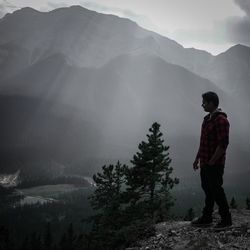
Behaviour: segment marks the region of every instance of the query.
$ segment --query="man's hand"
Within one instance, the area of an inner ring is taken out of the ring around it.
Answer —
[[[193,164],[193,168],[196,172],[197,169],[199,169],[199,161],[197,160],[195,160]]]

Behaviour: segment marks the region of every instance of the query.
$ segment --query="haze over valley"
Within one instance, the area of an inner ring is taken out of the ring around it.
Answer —
[[[146,139],[146,134],[154,121],[160,122],[166,145],[170,145],[170,152],[175,175],[182,177],[190,176],[196,179],[196,175],[192,169],[192,163],[198,148],[201,122],[205,114],[201,106],[201,94],[210,90],[218,93],[221,101],[220,106],[227,114],[231,124],[229,149],[227,161],[229,180],[232,173],[240,174],[249,172],[249,127],[250,123],[249,112],[250,104],[249,100],[250,48],[239,44],[216,56],[204,51],[193,49],[186,49],[175,41],[151,31],[145,30],[129,19],[95,12],[79,6],[66,7],[47,12],[43,12],[27,7],[6,15],[0,20],[0,110],[1,118],[0,131],[1,173],[14,173],[19,170],[28,172],[32,170],[62,166],[66,174],[80,174],[91,176],[105,164],[113,163],[119,159],[128,164],[141,141]]]

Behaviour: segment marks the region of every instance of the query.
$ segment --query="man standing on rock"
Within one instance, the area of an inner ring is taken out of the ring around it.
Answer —
[[[226,151],[229,141],[229,123],[227,117],[227,115],[218,108],[219,103],[219,99],[217,94],[213,92],[207,92],[202,95],[203,101],[201,102],[205,112],[209,112],[209,114],[205,116],[202,125],[199,150],[193,165],[194,170],[196,170],[200,167],[201,184],[205,194],[205,205],[202,216],[192,222],[192,225],[201,226],[205,226],[212,223],[212,215],[215,201],[219,208],[219,213],[221,217],[221,221],[215,226],[218,229],[231,226],[232,225],[232,221],[226,196],[223,187],[223,177],[225,162]]]

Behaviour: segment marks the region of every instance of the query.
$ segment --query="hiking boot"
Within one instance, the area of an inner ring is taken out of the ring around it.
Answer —
[[[223,221],[223,220],[219,222],[214,228],[216,230],[221,230],[229,228],[231,228],[232,224],[232,221]]]
[[[231,215],[230,213],[227,217],[226,215],[226,218],[224,218],[213,228],[215,229],[222,230],[226,228],[228,228],[232,226],[232,220]]]
[[[196,226],[208,226],[212,224],[212,218],[200,217],[196,219],[191,222],[191,225]]]

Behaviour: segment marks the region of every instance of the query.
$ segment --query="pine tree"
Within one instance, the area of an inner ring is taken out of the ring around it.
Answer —
[[[125,169],[127,169],[127,165],[123,165],[118,161],[116,165],[102,166],[102,173],[98,173],[92,177],[96,184],[96,189],[90,199],[91,204],[96,213],[92,218],[93,226],[91,236],[91,241],[98,245],[91,246],[94,248],[92,249],[105,248],[109,248],[116,240],[116,232],[120,229],[121,225],[122,215],[122,186],[125,181]]]
[[[62,250],[66,250],[71,249],[69,250],[74,250],[76,249],[76,245],[77,235],[76,235],[74,230],[73,225],[71,222],[68,227],[66,232],[62,235],[60,240],[59,243],[59,249]]]
[[[73,225],[71,222],[70,224],[67,231],[67,237],[68,245],[68,249],[74,250],[75,248],[75,242],[77,237],[76,236],[74,230]]]
[[[60,250],[68,250],[67,245],[67,237],[65,232],[61,237],[59,244]]]
[[[126,170],[128,195],[132,205],[138,213],[136,214],[141,217],[149,217],[155,221],[164,219],[169,209],[173,204],[170,190],[180,181],[176,178],[172,179],[170,176],[173,170],[170,166],[171,160],[169,157],[169,146],[164,146],[164,141],[162,138],[163,135],[160,131],[160,124],[155,122],[149,130],[148,140],[147,142],[143,141],[138,145],[139,151],[134,156],[132,161],[133,167]]]
[[[234,197],[231,199],[230,206],[232,209],[236,209],[238,206]]]
[[[120,208],[121,203],[122,189],[121,191],[122,186],[125,181],[124,176],[125,169],[128,167],[125,165],[122,166],[119,160],[116,165],[112,165],[106,166],[105,164],[102,168],[103,172],[93,176],[93,180],[95,181],[96,185],[96,189],[90,199],[92,207],[96,210],[101,210],[102,213],[106,213],[111,211],[116,213]]]
[[[51,227],[50,223],[47,223],[45,232],[44,237],[43,243],[46,250],[48,250],[52,249],[52,238],[51,231]]]
[[[6,227],[2,226],[0,228],[0,249],[7,250],[13,250],[14,248],[14,243],[10,236],[9,228],[8,230]]]
[[[26,236],[21,245],[21,250],[28,250],[29,248],[29,238]]]
[[[40,250],[42,249],[42,245],[40,236],[36,234],[38,233],[34,232],[33,232],[31,236],[30,243],[30,249],[33,250]]]
[[[246,209],[249,210],[250,210],[250,200],[247,196],[246,201]]]
[[[163,146],[162,134],[159,129],[161,125],[154,123],[150,129],[150,135],[147,135],[148,141],[139,144],[139,151],[130,162],[134,165],[130,168],[125,165],[122,166],[119,161],[116,165],[102,166],[102,173],[98,173],[92,177],[96,184],[96,189],[90,199],[91,205],[96,212],[92,219],[93,224],[91,233],[85,237],[85,241],[90,249],[119,249],[126,246],[142,237],[151,236],[154,232],[153,222],[164,220],[170,207],[174,204],[170,192],[170,190],[180,181],[176,178],[169,177],[174,169],[170,166],[171,160],[169,157],[169,146]]]

